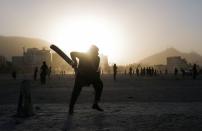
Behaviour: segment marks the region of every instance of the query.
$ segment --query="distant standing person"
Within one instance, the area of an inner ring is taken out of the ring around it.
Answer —
[[[50,81],[51,72],[52,70],[51,65],[48,70],[48,77]]]
[[[197,68],[195,63],[193,66],[192,72],[193,76],[193,79],[196,79],[197,73]]]
[[[45,61],[44,61],[40,69],[41,71],[40,76],[41,84],[46,84],[46,77],[48,69],[48,66],[47,66]]]
[[[139,76],[139,70],[140,69],[136,68],[136,75]]]
[[[117,71],[117,67],[115,63],[113,66],[113,74],[114,72],[113,76],[115,77],[113,77],[115,81],[116,79]]]
[[[165,75],[168,75],[168,71],[169,70],[165,69]]]
[[[133,73],[132,68],[133,67],[130,67],[129,70],[129,75],[132,76],[132,71]]]
[[[17,75],[16,70],[13,70],[12,75],[13,79],[16,79]]]
[[[178,74],[178,69],[176,68],[175,67],[174,72],[175,76],[179,75]]]
[[[34,80],[36,81],[37,80],[38,68],[39,67],[35,67],[34,72]]]
[[[183,78],[185,77],[185,71],[182,67],[181,70]]]

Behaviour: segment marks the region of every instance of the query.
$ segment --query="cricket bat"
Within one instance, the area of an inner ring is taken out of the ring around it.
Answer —
[[[55,45],[53,43],[50,47],[51,49],[55,51],[58,55],[64,59],[69,65],[73,66],[73,61],[60,49]]]

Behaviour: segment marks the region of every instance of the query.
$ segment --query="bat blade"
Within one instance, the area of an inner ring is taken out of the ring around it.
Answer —
[[[55,51],[58,55],[64,59],[68,64],[72,66],[73,65],[73,61],[60,49],[55,45],[53,43],[50,47],[51,49]]]

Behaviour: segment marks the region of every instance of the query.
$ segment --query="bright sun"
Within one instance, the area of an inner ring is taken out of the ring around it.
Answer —
[[[121,36],[120,30],[114,25],[110,24],[107,22],[101,19],[94,17],[90,16],[92,17],[80,17],[72,18],[72,19],[61,22],[54,30],[54,34],[52,42],[57,45],[65,51],[68,52],[73,51],[71,50],[78,51],[87,51],[88,48],[93,44],[98,46],[100,50],[98,53],[103,54],[108,56],[110,61],[115,63],[118,59],[120,55],[120,51],[123,47]]]

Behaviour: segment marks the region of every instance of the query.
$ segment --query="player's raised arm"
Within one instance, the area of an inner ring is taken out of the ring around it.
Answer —
[[[95,71],[99,71],[100,59],[99,55],[96,60],[95,58]]]
[[[76,59],[76,58],[80,58],[82,54],[80,52],[76,52],[72,51],[74,52],[70,52],[70,55],[73,62],[73,67],[77,67],[78,63]]]

